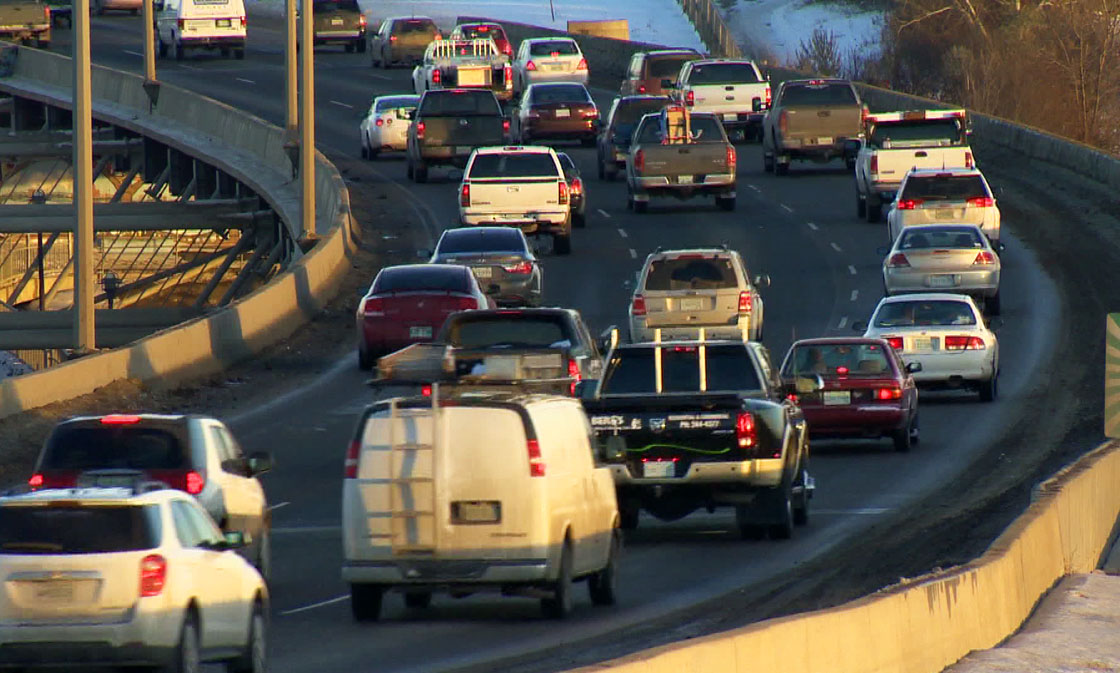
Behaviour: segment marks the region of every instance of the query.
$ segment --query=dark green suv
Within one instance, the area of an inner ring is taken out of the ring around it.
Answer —
[[[356,0],[313,0],[314,20],[314,45],[344,44],[346,52],[366,51],[366,34],[367,22]]]

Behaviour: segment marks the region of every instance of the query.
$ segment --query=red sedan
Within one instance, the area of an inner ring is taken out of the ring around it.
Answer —
[[[369,370],[380,355],[420,342],[430,342],[449,314],[457,311],[490,308],[490,302],[468,267],[448,264],[415,264],[386,267],[379,272],[369,290],[359,303],[356,315],[359,367]]]
[[[800,404],[812,437],[831,438],[891,438],[897,451],[907,451],[918,439],[918,395],[912,374],[920,364],[905,365],[886,340],[874,338],[820,338],[802,340],[793,344],[786,356],[781,369],[783,390]]]

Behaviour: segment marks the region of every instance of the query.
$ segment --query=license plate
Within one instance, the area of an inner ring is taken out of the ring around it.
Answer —
[[[675,463],[671,461],[652,461],[643,463],[643,476],[646,478],[671,478],[675,477]]]
[[[955,275],[951,274],[942,274],[938,275],[933,275],[929,277],[929,286],[932,287],[942,288],[955,286],[957,284]]]
[[[678,184],[693,184],[695,178],[691,175],[682,175],[678,177]]]
[[[933,351],[933,339],[930,337],[916,337],[911,340],[911,351]]]
[[[343,25],[344,22],[342,18],[332,18],[331,21],[331,25],[334,26],[339,26]]]
[[[52,603],[71,603],[74,599],[74,587],[73,582],[65,580],[54,580],[52,581],[36,583],[34,594],[36,599],[40,601]]]
[[[484,279],[488,279],[492,277],[492,269],[489,267],[475,267],[471,269],[476,278]]]
[[[487,78],[488,70],[476,69],[466,69],[460,68],[458,71],[458,82],[460,86],[483,86],[488,84]]]
[[[411,338],[432,338],[432,326],[412,326],[409,330],[409,334]]]
[[[738,117],[737,113],[725,113],[723,116],[725,121],[737,121]]]
[[[824,405],[849,405],[851,402],[851,395],[850,391],[824,391],[822,397]]]
[[[816,140],[818,145],[829,145],[833,144],[833,137],[818,137]]]
[[[699,311],[704,309],[705,301],[701,298],[685,298],[680,300],[680,309],[683,311]]]
[[[556,63],[552,64],[547,64],[547,69],[551,71],[559,71],[564,70],[565,67],[563,63]]]
[[[499,523],[501,519],[501,506],[499,501],[457,501],[452,503],[452,520],[456,523]]]
[[[555,112],[555,116],[558,118],[567,118],[571,116],[570,110],[566,109],[557,109]]]
[[[216,22],[216,26],[220,28],[227,28],[231,26],[231,19],[217,19]]]
[[[937,219],[946,220],[954,219],[955,215],[955,211],[951,209],[936,209],[935,212],[935,216]]]

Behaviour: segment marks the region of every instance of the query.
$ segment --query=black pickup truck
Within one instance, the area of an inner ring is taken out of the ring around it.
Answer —
[[[412,122],[408,132],[406,153],[408,178],[420,183],[427,181],[429,167],[435,165],[451,165],[464,168],[473,150],[478,147],[504,145],[509,128],[510,119],[504,115],[497,97],[489,90],[465,89],[440,89],[424,91],[416,110],[412,114]]]
[[[677,520],[700,508],[735,507],[737,527],[744,539],[791,538],[794,526],[807,523],[814,482],[808,474],[809,449],[807,427],[799,407],[782,396],[765,347],[755,342],[725,341],[684,341],[617,345],[608,356],[602,379],[595,386],[589,381],[580,385],[580,394],[593,429],[600,458],[611,467],[616,485],[622,528],[636,528],[640,508],[663,521]]]

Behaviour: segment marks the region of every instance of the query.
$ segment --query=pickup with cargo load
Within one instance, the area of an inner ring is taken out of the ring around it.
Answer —
[[[850,80],[835,79],[815,79],[811,80],[790,80],[783,83],[763,121],[763,166],[765,171],[783,175],[787,173],[792,160],[811,160],[817,162],[825,162],[842,157],[851,171],[855,165],[856,153],[847,141],[860,138],[862,134],[862,120],[867,112]]]
[[[674,521],[702,508],[735,507],[737,529],[745,539],[759,539],[768,532],[773,539],[790,538],[794,525],[807,524],[814,483],[808,472],[809,449],[807,425],[798,406],[781,394],[780,382],[765,347],[755,342],[709,341],[701,340],[617,345],[608,356],[601,381],[582,383],[579,391],[594,431],[602,461],[611,466],[623,529],[634,529],[641,509],[664,521]]]
[[[671,90],[671,95],[679,103],[687,106],[695,113],[700,112],[716,114],[728,131],[741,131],[746,138],[760,137],[762,121],[771,103],[771,84],[753,62],[744,60],[716,59],[690,61],[684,64],[675,82],[667,79],[662,82],[662,87]]]
[[[868,222],[878,222],[882,216],[883,206],[893,201],[904,177],[911,168],[974,168],[975,160],[969,141],[970,130],[965,109],[945,109],[878,113],[867,115],[864,120],[864,139],[850,141],[859,146],[855,169],[857,193],[857,216],[866,218]]]
[[[48,4],[35,0],[0,0],[0,39],[41,48],[49,48],[51,37],[51,9]]]
[[[434,40],[427,46],[421,64],[413,69],[413,86],[417,96],[429,90],[478,88],[491,90],[501,100],[511,100],[513,95],[513,82],[512,69],[508,57],[499,50],[493,39],[448,39]]]
[[[429,167],[435,165],[449,165],[465,167],[473,151],[478,147],[503,145],[509,130],[510,119],[504,116],[499,102],[491,91],[473,89],[445,89],[428,91],[422,95],[417,108],[411,115],[412,122],[409,128],[406,153],[408,178],[421,183],[427,181]]]
[[[682,200],[696,196],[714,196],[718,208],[727,211],[734,210],[736,199],[736,175],[737,155],[718,118],[710,114],[692,114],[682,107],[670,107],[658,113],[645,115],[634,132],[627,159],[627,207],[638,213],[646,212],[651,196],[671,196]]]

